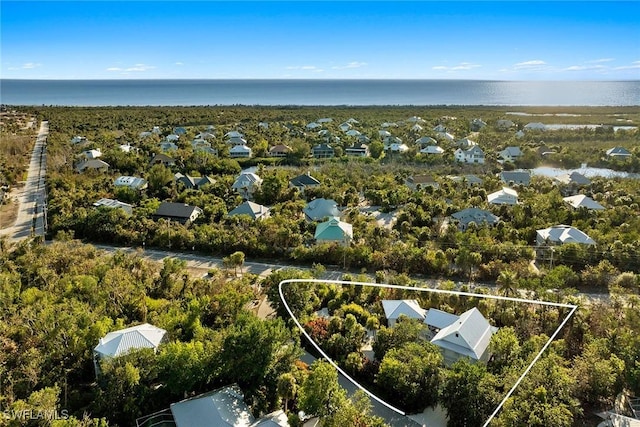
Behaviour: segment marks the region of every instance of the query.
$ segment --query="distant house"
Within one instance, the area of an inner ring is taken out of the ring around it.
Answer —
[[[227,132],[224,136],[226,138],[244,138],[244,135],[238,131],[229,131],[231,132]]]
[[[496,128],[499,130],[507,130],[515,126],[515,124],[513,121],[506,119],[500,119],[496,121]]]
[[[471,131],[475,132],[479,131],[487,125],[488,124],[481,119],[477,118],[471,120],[471,122],[470,127]]]
[[[615,147],[606,151],[606,155],[609,157],[618,158],[628,158],[632,156],[632,154],[626,149],[622,147]]]
[[[336,242],[344,246],[349,246],[353,238],[353,230],[352,225],[342,221],[335,217],[325,222],[318,224],[315,231],[314,238],[317,243],[332,242]]]
[[[384,150],[389,153],[404,153],[408,151],[409,151],[409,147],[405,144],[401,143],[391,143],[384,146]]]
[[[423,127],[420,125],[416,123],[410,129],[412,132],[417,133],[423,130]]]
[[[233,145],[245,145],[248,143],[247,142],[244,138],[240,137],[231,137],[224,141],[228,144]]]
[[[475,185],[482,185],[483,181],[482,179],[477,176],[472,174],[467,174],[469,175],[457,176],[448,176],[448,179],[449,178],[455,182],[465,182],[467,186],[467,187],[471,187]]]
[[[320,124],[329,123],[333,121],[333,119],[331,118],[322,118],[317,120],[317,123],[322,123]],[[349,120],[346,122],[351,123]],[[350,120],[352,120],[351,118]]]
[[[174,158],[162,153],[158,153],[153,156],[150,162],[151,165],[161,164],[165,166],[171,166],[175,165],[175,160]]]
[[[306,127],[307,130],[313,130],[319,128],[323,127],[322,126],[321,124],[314,122],[312,122],[306,125]]]
[[[153,220],[164,219],[177,222],[184,225],[188,225],[196,220],[203,212],[201,208],[182,203],[162,202],[156,211],[152,215]]]
[[[159,144],[159,149],[163,152],[167,152],[176,151],[178,150],[178,146],[174,143],[169,141],[164,141]]]
[[[381,301],[387,322],[389,327],[394,327],[401,315],[411,319],[416,319],[422,322],[425,319],[426,311],[419,306],[417,300],[383,300]]]
[[[343,123],[339,125],[339,129],[344,132],[346,132],[352,128],[352,125],[349,123],[343,122],[345,123]]]
[[[187,131],[186,130],[184,127],[176,127],[173,129],[173,133],[177,135],[185,135]]]
[[[454,153],[454,157],[456,161],[466,163],[484,164],[485,160],[484,152],[477,145],[465,150],[458,148]]]
[[[591,210],[604,210],[605,208],[600,204],[591,198],[584,195],[576,195],[563,198],[564,202],[576,209],[581,208],[585,208]]]
[[[133,206],[129,204],[112,199],[106,198],[102,198],[92,204],[95,207],[104,207],[116,209],[118,208],[124,210],[128,214],[132,214],[133,210]]]
[[[269,151],[269,156],[272,157],[286,157],[294,151],[288,146],[283,144],[279,144],[272,147]]]
[[[210,140],[215,139],[215,133],[211,131],[205,131],[198,133],[195,137],[195,139]]]
[[[542,123],[538,122],[530,122],[524,126],[524,130],[527,131],[542,131],[546,130],[546,126]]]
[[[114,186],[119,187],[125,187],[138,190],[142,190],[147,188],[147,181],[142,178],[130,176],[119,176],[114,182]]]
[[[232,189],[236,191],[241,196],[246,199],[251,199],[254,192],[261,186],[263,179],[254,173],[246,172],[240,175],[234,182],[232,185]]]
[[[596,242],[583,232],[574,227],[566,225],[557,225],[544,229],[536,230],[536,244],[539,246],[543,246],[549,244],[561,244],[570,243],[587,244],[592,245]]]
[[[217,148],[211,146],[211,145],[212,144],[207,141],[203,140],[195,140],[191,142],[194,152],[203,152],[211,155],[217,157],[219,153]]]
[[[502,205],[514,205],[518,204],[518,195],[516,191],[507,187],[503,187],[502,190],[497,191],[488,195],[487,198],[489,204]]]
[[[432,175],[428,174],[421,175],[416,175],[409,177],[405,180],[405,184],[412,190],[415,191],[426,188],[426,187],[439,188],[439,183],[434,179]]]
[[[439,328],[439,330],[431,340],[431,342],[440,348],[446,364],[450,365],[462,358],[468,358],[471,362],[482,361],[488,361],[490,356],[489,347],[493,334],[497,332],[497,328],[491,326],[490,324],[478,309],[474,307],[460,315],[456,320],[446,326]],[[438,325],[441,326],[445,324],[453,318],[445,319],[438,315],[438,320],[445,320]],[[429,325],[435,329],[436,325]]]
[[[542,157],[546,157],[552,154],[554,154],[557,152],[548,147],[543,145],[543,146],[538,147],[537,151],[539,156]]]
[[[109,170],[110,165],[107,163],[99,159],[90,159],[88,160],[84,160],[80,162],[76,165],[76,170],[79,172],[83,172],[87,170],[93,170],[101,172],[105,172]]]
[[[176,173],[174,176],[176,183],[182,184],[185,188],[190,189],[197,189],[201,188],[206,185],[215,183],[214,179],[207,176],[201,177],[197,177],[186,175],[181,174],[183,173]]]
[[[368,157],[370,153],[369,154],[369,149],[367,144],[362,142],[358,142],[353,145],[349,147],[345,148],[345,152],[346,156],[357,157]]]
[[[479,226],[485,224],[492,226],[496,225],[499,222],[500,218],[488,211],[476,208],[468,208],[450,215],[458,222],[458,228],[463,231],[467,229],[470,223],[474,223]]]
[[[561,184],[566,185],[579,187],[582,186],[587,186],[591,185],[591,181],[586,177],[578,172],[575,171],[570,174],[566,174],[560,175],[554,178],[555,181]]]
[[[244,401],[242,390],[236,385],[231,385],[171,404],[169,409],[145,416],[136,420],[136,427],[150,427],[154,426],[177,427],[209,427],[213,426],[232,427],[289,427],[287,416],[282,410],[275,411],[257,419],[252,414],[249,407]]]
[[[418,145],[422,147],[434,145],[437,145],[437,141],[434,138],[426,136],[423,136],[423,137],[416,139],[415,142]]]
[[[229,151],[229,156],[232,158],[250,158],[252,155],[252,149],[245,145],[234,145]]]
[[[71,139],[71,143],[74,144],[83,143],[87,141],[87,138],[83,136],[75,136]]]
[[[119,148],[121,151],[126,153],[137,152],[138,150],[137,148],[132,146],[130,143],[125,143],[127,144],[123,144],[119,145]]]
[[[499,174],[499,176],[502,182],[508,185],[516,185],[514,184],[529,186],[531,179],[531,175],[529,171],[504,171]]]
[[[267,130],[269,128],[269,124],[266,122],[259,122],[258,124],[258,128],[261,130]]]
[[[165,140],[168,142],[176,142],[180,139],[179,135],[175,134],[170,134],[165,137]]]
[[[447,128],[442,124],[437,124],[433,129],[433,131],[438,132],[439,132],[443,133],[447,131]]]
[[[428,145],[430,146],[426,146],[419,151],[420,154],[433,155],[439,155],[444,154],[445,150],[439,146],[435,145]]]
[[[455,146],[462,149],[463,150],[467,150],[473,147],[478,145],[476,142],[468,138],[465,138],[458,140],[455,142]]]
[[[512,162],[520,158],[523,154],[520,148],[521,147],[509,146],[511,147],[506,147],[504,150],[500,151],[499,155],[501,159],[507,162]]]
[[[322,143],[324,144],[319,144],[313,147],[312,150],[312,156],[315,158],[330,158],[334,157],[335,153],[333,148],[330,145]]]
[[[111,332],[100,339],[98,345],[94,348],[93,353],[94,366],[97,376],[100,372],[99,365],[100,360],[108,359],[118,357],[138,349],[149,348],[156,351],[161,343],[165,340],[166,334],[165,330],[146,323],[139,325]]]
[[[304,193],[305,189],[309,188],[313,188],[318,186],[321,184],[319,180],[311,176],[309,172],[308,173],[297,176],[293,178],[289,181],[289,186],[292,188],[297,188],[300,192]]]
[[[93,149],[91,150],[87,150],[82,152],[82,156],[86,159],[96,159],[102,156],[102,153],[100,149]]]
[[[228,217],[235,216],[244,215],[248,216],[254,220],[260,220],[268,218],[270,216],[270,212],[269,208],[259,204],[249,201],[245,201],[227,214]]]
[[[307,204],[303,210],[306,219],[310,221],[320,221],[326,218],[335,217],[340,217],[340,212],[335,201],[330,199],[319,198],[311,201]]]

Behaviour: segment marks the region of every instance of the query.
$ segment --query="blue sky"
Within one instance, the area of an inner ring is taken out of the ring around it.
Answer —
[[[138,2],[60,1],[2,1],[0,5],[0,76],[4,78],[45,79],[225,78],[310,78],[555,80],[613,80],[640,79],[640,1],[620,2],[457,1],[291,2],[142,1]]]

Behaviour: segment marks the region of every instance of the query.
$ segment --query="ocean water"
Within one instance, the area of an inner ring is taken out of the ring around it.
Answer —
[[[15,80],[1,79],[0,84],[0,103],[12,105],[109,106],[147,106],[224,105],[349,105],[354,106],[401,105],[432,106],[436,105],[539,106],[633,106],[640,105],[640,81],[491,81],[469,80]]]

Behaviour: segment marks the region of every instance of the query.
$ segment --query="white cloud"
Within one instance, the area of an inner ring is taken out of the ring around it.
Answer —
[[[43,66],[41,65],[43,64],[30,62],[28,63],[23,64],[21,68],[24,69],[32,69],[37,68]]]
[[[333,66],[332,69],[336,69],[338,70],[345,69],[349,69],[360,68],[369,65],[365,62],[353,61],[343,66]]]
[[[636,69],[640,69],[640,61],[635,61],[630,64],[631,65],[623,66],[622,66],[614,68],[614,70],[623,70]]]
[[[615,58],[600,58],[602,59],[597,59],[589,61],[586,61],[586,63],[601,63],[610,62],[615,60]]]
[[[185,64],[182,62],[176,62],[175,65],[177,66],[181,66]]]
[[[563,69],[562,71],[597,71],[604,70],[608,67],[606,67],[602,65],[574,65]]]
[[[519,70],[538,70],[545,69],[548,65],[545,61],[541,60],[529,60],[531,61],[526,61],[514,64],[512,69]]]
[[[316,66],[312,65],[305,65],[301,66],[287,66],[286,69],[289,70],[299,70],[317,72],[323,72],[324,70]]]
[[[134,66],[126,68],[116,67],[110,67],[106,69],[106,71],[115,72],[142,72],[154,69],[157,67],[139,63],[141,64],[135,64]]]
[[[445,66],[434,66],[433,65],[432,70],[443,71],[454,71],[469,70],[481,67],[481,65],[479,64],[475,64],[467,62],[462,62],[457,65],[449,67]]]

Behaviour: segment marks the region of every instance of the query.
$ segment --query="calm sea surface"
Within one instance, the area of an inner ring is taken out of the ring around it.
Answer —
[[[499,106],[503,105],[544,106],[631,106],[640,105],[640,81],[589,81],[585,82],[549,81],[410,80],[12,80],[2,79],[0,83],[0,103],[14,105],[110,106],[123,105],[139,106],[204,105],[349,105],[478,105]]]

